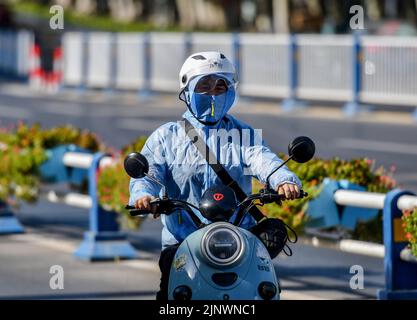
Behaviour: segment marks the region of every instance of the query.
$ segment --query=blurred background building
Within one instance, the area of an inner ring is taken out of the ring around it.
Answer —
[[[363,6],[365,27],[362,33],[386,35],[417,35],[417,0],[348,0],[344,1],[332,0],[191,0],[26,0],[0,0],[0,28],[23,28],[35,31],[36,39],[42,50],[42,63],[45,70],[52,69],[52,52],[59,44],[61,36],[60,30],[53,30],[49,27],[50,7],[55,4],[62,5],[65,13],[65,31],[73,30],[136,31],[224,31],[275,33],[313,33],[336,34],[352,33],[348,23],[353,16],[349,11],[353,5]]]
[[[349,0],[345,1],[331,0],[191,0],[34,0],[2,0],[0,8],[0,27],[10,27],[14,22],[14,26],[29,25],[37,26],[40,22],[36,18],[45,17],[51,5],[58,4],[64,8],[71,21],[81,21],[83,17],[88,17],[89,22],[80,24],[93,29],[113,29],[119,26],[123,29],[129,28],[138,31],[146,29],[228,31],[269,32],[285,33],[289,32],[306,33],[350,33],[349,22],[351,15],[348,10],[354,5],[359,5],[364,8],[366,24],[366,32],[380,34],[416,34],[417,20],[417,0]],[[116,23],[113,27],[102,23],[104,18],[109,18]]]

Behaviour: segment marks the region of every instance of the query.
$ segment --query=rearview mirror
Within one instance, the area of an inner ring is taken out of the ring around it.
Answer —
[[[301,136],[296,138],[289,144],[288,149],[288,153],[291,158],[295,161],[299,163],[303,163],[307,162],[312,159],[315,153],[315,145],[313,141],[309,138],[305,136]]]
[[[147,160],[146,157],[141,154],[137,152],[132,152],[134,153],[131,153],[125,158],[124,163],[124,168],[128,175],[133,178],[142,178],[148,173],[149,169],[149,165]]]

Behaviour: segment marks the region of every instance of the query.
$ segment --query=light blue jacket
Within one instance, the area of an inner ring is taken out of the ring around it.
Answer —
[[[185,133],[183,120],[176,122],[170,122],[160,127],[149,136],[141,152],[147,158],[150,168],[149,173],[166,186],[169,198],[180,199],[191,203],[197,206],[205,190],[211,187],[222,184],[220,180],[204,159]],[[205,141],[231,176],[247,194],[251,194],[253,176],[265,184],[267,176],[283,161],[265,145],[261,137],[260,131],[254,129],[230,115],[226,115],[216,126],[204,126],[194,118],[190,112],[186,111],[183,116],[191,122],[196,129],[201,129],[200,135],[204,137]],[[170,215],[161,217],[163,225],[162,238],[162,248],[180,242],[196,229],[196,227],[185,211],[177,211]],[[157,197],[161,195],[161,187],[145,177],[140,179],[130,179],[130,202],[131,206],[139,198],[146,195]],[[270,177],[271,186],[275,189],[284,182],[294,183],[301,187],[298,177],[284,166]],[[255,224],[254,218],[247,214],[241,226],[248,229]],[[210,222],[203,218],[200,213],[195,212],[205,224]],[[233,215],[230,221],[234,221]]]

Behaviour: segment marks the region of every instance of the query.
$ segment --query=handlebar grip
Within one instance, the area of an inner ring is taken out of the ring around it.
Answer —
[[[136,209],[135,206],[126,205],[125,208],[125,209],[129,210],[129,213],[131,217],[135,217],[135,216],[151,214],[152,213],[148,210],[144,210]]]
[[[129,213],[131,217],[133,217],[142,215],[146,215],[151,214],[151,212],[147,210],[143,210],[135,209],[134,210],[130,210]]]
[[[304,190],[300,190],[300,194],[299,198],[309,197],[308,196],[309,194],[308,193],[303,191]]]

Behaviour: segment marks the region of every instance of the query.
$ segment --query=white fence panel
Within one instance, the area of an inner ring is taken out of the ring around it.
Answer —
[[[151,64],[150,68],[151,72],[150,87],[152,90],[167,91],[172,91],[176,92],[179,91],[179,71],[186,57],[185,46],[185,35],[181,33],[150,33],[150,48]]]
[[[143,86],[144,82],[144,38],[143,34],[137,33],[119,33],[117,36],[117,51],[116,55],[117,59],[116,72],[116,87],[124,89],[138,89]]]
[[[192,33],[191,38],[191,53],[201,52],[208,51],[218,51],[222,53],[229,59],[234,62],[236,62],[233,55],[233,35],[228,33]]]
[[[33,33],[29,31],[24,30],[18,32],[17,37],[17,57],[16,74],[19,76],[28,76],[30,69],[30,52],[34,43],[34,37]]]
[[[89,34],[88,49],[88,61],[87,86],[97,88],[107,88],[111,86],[112,82],[112,77],[111,73],[112,65],[112,50],[114,49],[112,41],[113,37],[111,33],[103,32],[95,32]]]
[[[360,39],[363,46],[362,90],[360,96],[361,101],[369,103],[391,103],[399,105],[409,105],[413,106],[417,105],[417,37],[394,37],[366,36]]]
[[[68,32],[64,34],[62,39],[63,53],[63,81],[65,85],[70,85],[78,86],[82,84],[84,71],[82,70],[83,66],[83,60],[85,59],[83,55],[83,50],[84,38],[83,33],[79,32]]]
[[[297,36],[297,44],[299,48],[298,67],[298,78],[297,97],[304,99],[313,99],[337,101],[350,101],[353,97],[352,85],[353,83],[353,66],[352,68],[354,38],[350,36],[304,35]]]
[[[289,96],[289,89],[290,55],[289,50],[290,40],[289,36],[252,34],[242,34],[239,36],[240,42],[240,55],[241,59],[239,81],[239,90],[242,95],[285,98]]]
[[[11,75],[24,77],[29,75],[29,61],[30,51],[33,44],[34,37],[32,32],[25,30],[21,30],[19,31],[4,31],[0,32],[0,72],[4,72]]]

